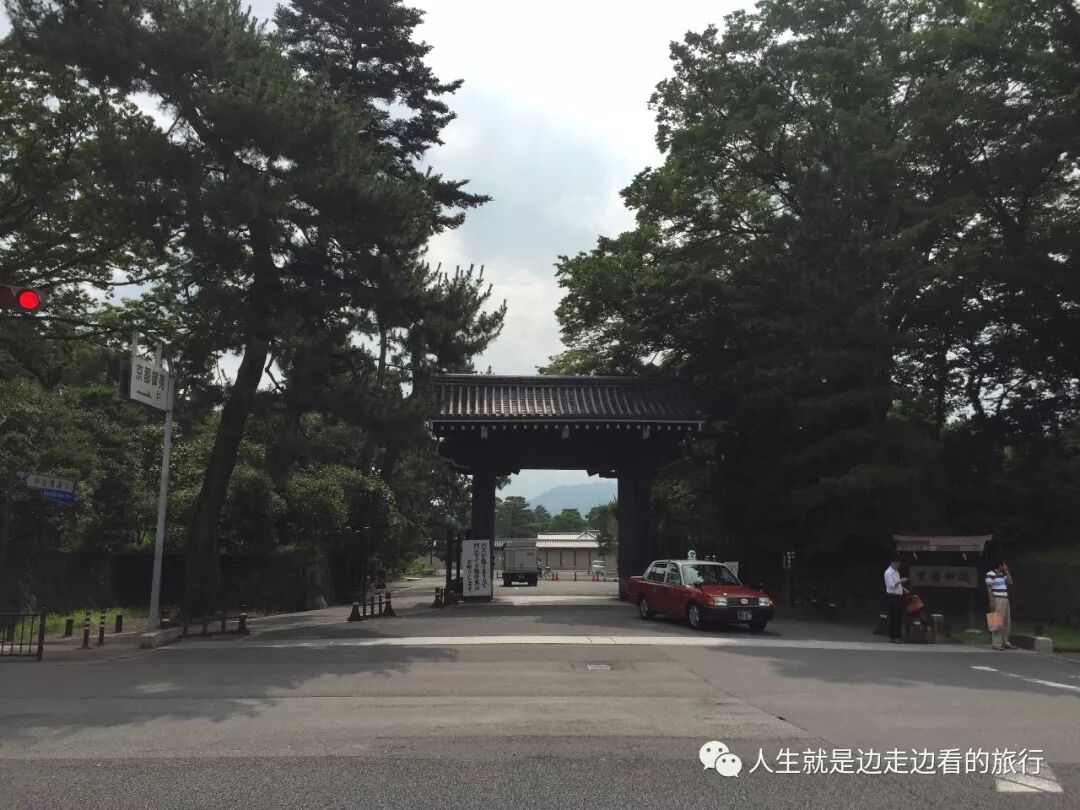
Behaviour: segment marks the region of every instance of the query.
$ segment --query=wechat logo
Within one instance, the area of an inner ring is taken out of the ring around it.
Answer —
[[[742,761],[738,756],[730,752],[728,748],[724,743],[713,740],[702,745],[699,751],[699,759],[703,765],[705,770],[714,769],[723,777],[737,777],[742,769]]]

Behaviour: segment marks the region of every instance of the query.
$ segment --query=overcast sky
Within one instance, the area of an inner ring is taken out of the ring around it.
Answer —
[[[434,47],[428,61],[442,80],[465,79],[451,103],[458,117],[444,132],[445,144],[430,155],[431,166],[448,177],[469,179],[471,190],[491,195],[494,201],[470,214],[462,228],[434,239],[428,257],[444,265],[483,264],[497,300],[507,300],[508,314],[502,337],[477,362],[479,370],[503,374],[531,374],[562,348],[554,312],[560,297],[552,266],[558,256],[592,248],[599,234],[615,235],[633,221],[617,194],[637,172],[659,160],[653,141],[654,123],[646,102],[655,84],[669,74],[668,46],[689,30],[700,30],[736,8],[752,5],[734,0],[547,0],[528,4],[511,0],[415,0],[427,13],[419,35]],[[584,472],[536,471],[519,475],[504,493],[534,496],[554,485],[589,480]],[[251,7],[261,16],[270,17],[277,0],[255,0]]]
[[[614,235],[632,225],[618,193],[638,171],[660,160],[653,141],[655,126],[647,101],[656,83],[670,74],[668,44],[690,30],[700,30],[746,3],[729,0],[670,0],[662,3],[620,0],[548,0],[542,4],[495,0],[428,0],[416,4],[428,12],[420,36],[433,46],[429,61],[441,79],[462,78],[465,83],[451,103],[459,118],[444,131],[445,146],[432,153],[431,164],[449,176],[469,178],[475,190],[493,196],[493,202],[470,214],[462,228],[433,240],[430,259],[448,264],[482,262],[499,298],[507,300],[508,314],[502,337],[479,359],[478,368],[504,374],[530,374],[562,348],[554,312],[561,295],[552,268],[557,256],[592,248],[599,234]],[[588,481],[586,473],[577,471],[527,471],[516,477],[502,493],[535,496],[553,486]]]

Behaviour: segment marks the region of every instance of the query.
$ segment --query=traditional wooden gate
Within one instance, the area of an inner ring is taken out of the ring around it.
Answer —
[[[472,537],[494,538],[496,478],[526,469],[583,469],[594,475],[618,479],[619,566],[620,596],[630,575],[640,574],[656,555],[656,528],[651,502],[652,481],[659,470],[681,456],[686,443],[703,429],[704,418],[685,386],[674,380],[630,377],[500,376],[495,375],[438,375],[431,380],[434,414],[429,425],[439,444],[439,453],[456,468],[472,476]]]

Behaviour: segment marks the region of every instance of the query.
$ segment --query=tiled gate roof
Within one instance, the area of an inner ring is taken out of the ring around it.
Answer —
[[[435,407],[432,423],[491,422],[569,422],[602,421],[698,424],[704,419],[682,382],[661,379],[617,377],[504,376],[458,374],[432,377],[432,395]]]

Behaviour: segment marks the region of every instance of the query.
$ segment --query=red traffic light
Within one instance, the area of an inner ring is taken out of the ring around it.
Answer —
[[[12,309],[24,312],[36,312],[41,308],[43,301],[43,294],[37,290],[7,285],[0,285],[0,309]]]
[[[17,305],[24,310],[29,311],[36,310],[40,305],[41,301],[41,297],[37,291],[29,289],[23,289],[17,295]]]

